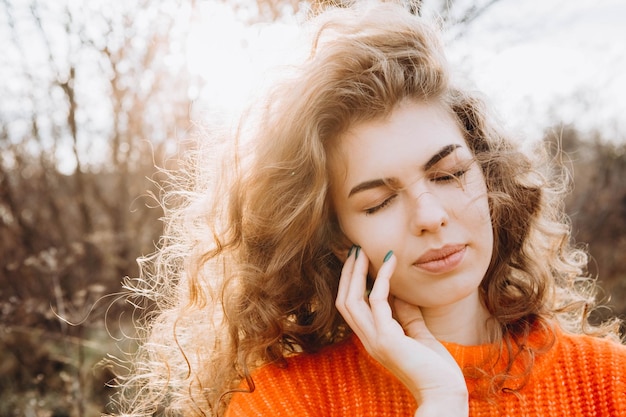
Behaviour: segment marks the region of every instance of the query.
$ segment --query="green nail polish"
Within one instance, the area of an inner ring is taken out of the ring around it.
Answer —
[[[355,248],[355,244],[354,246],[353,244],[349,250],[348,255],[347,253],[347,258],[349,258],[353,252]]]
[[[355,259],[359,259],[358,258],[360,252],[360,248],[361,250],[360,246],[356,246]]]
[[[391,249],[385,256],[383,262],[383,263],[389,260],[393,254],[393,252]]]

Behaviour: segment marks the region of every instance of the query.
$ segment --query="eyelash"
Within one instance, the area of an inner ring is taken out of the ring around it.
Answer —
[[[386,199],[380,204],[376,206],[366,209],[365,212],[366,215],[370,215],[375,213],[381,209],[385,207],[396,197],[397,197],[397,194],[393,194],[395,195],[392,195]]]
[[[440,182],[444,183],[459,180],[466,174],[468,170],[466,169],[462,169],[452,174],[439,176],[437,177],[432,178],[432,181],[436,182]]]

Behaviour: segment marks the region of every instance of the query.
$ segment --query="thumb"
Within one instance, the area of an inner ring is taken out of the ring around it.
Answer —
[[[394,297],[392,304],[394,312],[398,322],[399,322],[408,336],[414,339],[427,339],[434,338],[425,323],[421,311],[419,307],[402,300]]]
[[[392,307],[397,320],[403,328],[406,335],[418,341],[436,352],[450,363],[458,366],[453,358],[447,350],[435,337],[428,328],[425,322],[421,311],[419,307],[407,302],[394,297],[392,301]]]

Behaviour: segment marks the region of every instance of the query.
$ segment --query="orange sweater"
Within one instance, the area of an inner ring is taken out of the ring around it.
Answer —
[[[367,353],[357,337],[353,336],[349,340],[327,348],[315,354],[302,354],[288,358],[286,369],[267,364],[252,375],[257,389],[252,393],[234,393],[226,417],[253,416],[319,417],[324,416],[367,417],[413,416],[418,404],[401,383]],[[537,357],[530,378],[524,387],[516,393],[500,393],[493,401],[476,396],[477,384],[475,380],[467,380],[470,397],[470,417],[516,416],[553,417],[626,416],[626,346],[587,336],[573,336],[557,332],[556,342],[549,351]],[[483,364],[492,346],[464,346],[444,343],[462,368]],[[539,338],[536,334],[531,336],[530,344]]]

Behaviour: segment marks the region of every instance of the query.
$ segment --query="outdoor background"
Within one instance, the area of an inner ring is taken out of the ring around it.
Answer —
[[[108,400],[114,390],[106,386],[113,376],[103,359],[122,356],[133,347],[124,336],[132,334],[132,305],[119,295],[124,277],[137,277],[136,257],[153,251],[161,232],[161,211],[154,197],[165,179],[158,168],[176,169],[179,152],[191,146],[199,126],[207,131],[229,127],[245,98],[264,82],[265,70],[287,53],[294,29],[317,3],[295,0],[0,0],[0,416],[94,416],[115,410]],[[577,243],[589,246],[593,259],[589,269],[602,285],[601,299],[610,306],[596,317],[626,316],[626,173],[626,49],[624,45],[626,8],[621,0],[426,0],[413,3],[425,17],[440,16],[452,63],[468,81],[487,94],[513,134],[528,143],[544,139],[560,146],[569,158],[575,185],[567,203]]]

